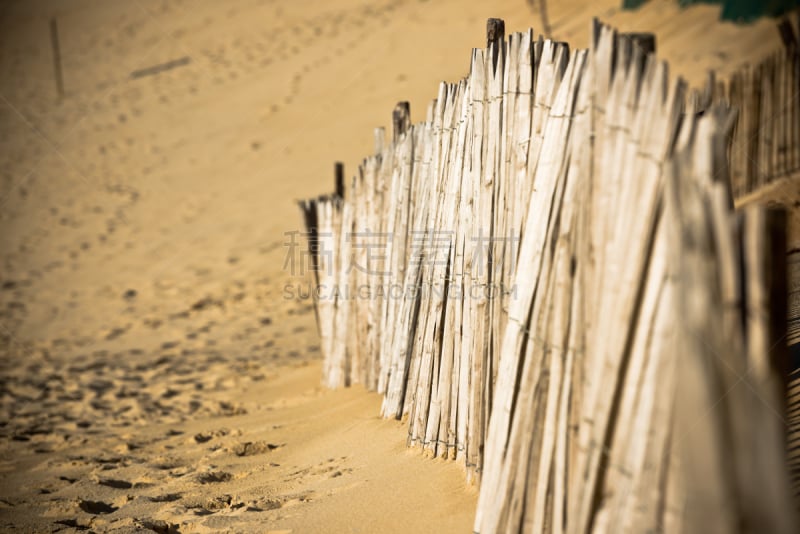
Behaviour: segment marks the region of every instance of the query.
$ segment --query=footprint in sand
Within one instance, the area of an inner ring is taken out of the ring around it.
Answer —
[[[240,457],[249,456],[267,453],[272,451],[282,446],[262,441],[258,441],[254,442],[245,442],[235,445],[230,451]]]
[[[199,483],[203,484],[207,484],[227,482],[233,479],[233,475],[231,473],[223,471],[210,471],[208,472],[199,474],[196,478]]]
[[[149,464],[152,468],[163,471],[168,471],[175,470],[181,468],[186,468],[185,464],[180,460],[175,458],[163,456],[156,458]]]
[[[90,523],[82,523],[75,519],[64,519],[60,520],[54,521],[55,524],[62,525],[79,530],[90,530]]]
[[[148,500],[152,502],[161,503],[175,502],[180,500],[182,497],[182,493],[165,493],[167,494],[162,494],[155,496],[147,497]]]
[[[162,520],[145,518],[137,521],[138,526],[158,534],[180,534],[179,525]]]
[[[125,480],[117,479],[100,479],[96,482],[100,485],[116,489],[129,489],[133,487],[133,483]]]
[[[215,438],[223,437],[229,435],[241,435],[242,431],[238,430],[231,431],[225,428],[215,430],[203,432],[198,433],[193,436],[192,440],[197,443],[200,444],[208,442]]]
[[[116,506],[102,501],[81,500],[77,503],[80,509],[87,513],[95,515],[107,514],[112,513],[120,508]]]
[[[125,456],[98,456],[91,459],[91,462],[99,464],[102,466],[109,466],[108,469],[112,469],[118,467],[125,467],[129,466],[133,458]]]
[[[42,495],[47,495],[61,490],[75,483],[77,479],[61,476],[56,481],[48,482],[38,487],[38,493]]]
[[[298,493],[285,495],[280,497],[281,503],[281,507],[288,507],[313,501],[315,494],[312,490]]]

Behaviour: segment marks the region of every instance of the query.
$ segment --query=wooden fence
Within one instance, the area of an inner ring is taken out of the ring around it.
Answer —
[[[800,10],[793,19],[786,18],[778,25],[785,46],[755,66],[746,66],[731,77],[727,84],[715,84],[714,98],[726,98],[740,114],[735,126],[729,150],[730,171],[733,190],[736,197],[743,196],[775,180],[792,176],[800,176]]]
[[[317,304],[326,385],[337,388],[358,382],[384,395],[382,415],[408,419],[408,442],[432,455],[460,461],[481,487],[475,526],[476,532],[798,531],[785,457],[784,401],[786,302],[783,213],[756,207],[735,213],[731,194],[731,136],[744,130],[716,82],[697,93],[668,75],[667,65],[654,59],[651,37],[621,34],[595,21],[590,50],[570,50],[567,44],[535,39],[532,31],[505,36],[502,20],[488,23],[487,48],[473,50],[469,76],[455,84],[442,84],[422,123],[410,124],[407,104],[396,107],[393,141],[376,134],[376,153],[365,160],[349,188],[337,187],[337,195],[302,202],[319,291]]]

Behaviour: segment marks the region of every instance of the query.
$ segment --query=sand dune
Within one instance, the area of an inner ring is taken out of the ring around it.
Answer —
[[[441,80],[456,80],[467,72],[470,47],[483,46],[485,18],[504,17],[508,30],[541,29],[538,12],[522,0],[492,2],[317,0],[162,1],[5,1],[0,8],[0,515],[0,528],[20,527],[35,532],[91,528],[96,531],[291,531],[295,532],[468,531],[477,498],[457,467],[406,451],[403,425],[377,419],[379,399],[361,390],[329,392],[319,388],[318,340],[310,301],[291,297],[308,279],[286,262],[294,258],[287,233],[302,228],[294,201],[330,189],[333,161],[345,161],[348,175],[372,145],[371,128],[387,124],[396,101],[410,100],[413,120],[418,120]],[[553,37],[584,47],[594,14],[624,30],[657,31],[659,54],[691,81],[699,84],[707,67],[729,71],[774,49],[780,43],[770,20],[742,28],[716,22],[716,8],[704,6],[681,12],[675,2],[653,2],[635,12],[620,12],[618,0],[563,2],[549,6]],[[49,21],[58,21],[65,95],[58,99],[53,75]]]

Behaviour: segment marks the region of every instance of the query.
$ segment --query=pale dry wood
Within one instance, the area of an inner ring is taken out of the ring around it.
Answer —
[[[406,250],[409,230],[408,223],[413,165],[413,151],[415,135],[415,128],[405,124],[403,132],[394,143],[396,156],[393,160],[393,165],[388,202],[388,209],[386,213],[385,231],[386,237],[382,254],[388,259],[382,283],[384,290],[389,293],[383,301],[381,312],[382,323],[381,327],[380,368],[377,386],[378,393],[384,394],[388,386],[388,375],[386,371],[391,365],[391,350],[394,340],[397,310],[400,299],[395,296],[394,288],[403,283],[406,266]],[[398,105],[406,115],[409,107]]]
[[[473,109],[474,104],[470,87],[473,80],[471,73],[465,82],[462,115],[463,126],[459,133],[459,145],[464,149],[458,153],[458,160],[455,168],[462,176],[461,186],[458,190],[458,215],[455,236],[453,260],[451,264],[451,286],[455,292],[448,304],[452,306],[451,310],[452,324],[448,327],[453,340],[452,353],[453,365],[449,382],[449,391],[444,391],[448,398],[445,404],[446,410],[442,417],[440,428],[440,440],[446,444],[443,452],[446,457],[455,458],[457,449],[464,446],[457,442],[458,406],[454,404],[460,401],[460,387],[461,367],[468,364],[462,362],[462,345],[465,292],[470,290],[465,284],[466,243],[469,238],[471,207],[473,203],[473,194],[470,181],[469,166],[472,158],[474,118]]]
[[[367,232],[371,230],[371,223],[370,202],[373,197],[380,156],[372,156],[365,160],[360,170],[362,193],[357,199],[353,241],[351,245],[354,251],[352,259],[358,287],[371,289],[369,272],[367,267],[368,251]],[[370,382],[370,371],[372,367],[372,361],[375,356],[374,347],[371,342],[372,338],[370,318],[371,298],[357,300],[357,329],[359,341],[359,348],[358,381],[368,387]]]
[[[430,167],[431,150],[432,106],[430,106],[426,122],[414,128],[415,136],[413,172],[408,196],[409,202],[407,219],[405,256],[404,261],[404,277],[398,281],[402,284],[403,296],[397,303],[397,322],[391,326],[394,333],[389,351],[390,362],[388,368],[382,370],[387,384],[387,389],[383,402],[381,412],[384,417],[400,417],[402,408],[406,380],[410,361],[409,342],[416,318],[416,304],[418,300],[418,293],[414,288],[417,282],[418,263],[413,260],[415,248],[414,232],[427,212],[430,189],[430,182],[427,178]]]
[[[473,381],[475,385],[470,401],[471,413],[468,425],[468,441],[467,460],[469,478],[480,472],[482,465],[481,455],[489,413],[499,343],[497,338],[501,299],[490,298],[489,294],[501,278],[503,251],[503,239],[507,214],[506,184],[504,153],[504,130],[507,126],[503,118],[507,106],[503,98],[505,91],[506,59],[504,38],[490,43],[487,49],[487,62],[485,71],[487,76],[488,119],[486,137],[487,149],[482,180],[492,189],[492,203],[484,213],[478,231],[483,242],[478,244],[490,259],[485,280],[481,279],[478,286],[484,289],[479,292],[474,304],[480,309],[484,319],[481,330],[481,345],[476,347]],[[509,65],[515,71],[515,65]]]
[[[452,370],[454,357],[452,339],[455,334],[455,324],[448,318],[455,313],[454,308],[460,300],[453,294],[457,289],[452,282],[455,260],[458,212],[460,204],[460,192],[464,186],[463,172],[464,150],[466,139],[466,123],[469,110],[469,100],[467,96],[467,82],[463,79],[455,89],[453,135],[454,149],[451,153],[447,171],[450,184],[448,198],[442,211],[445,216],[441,228],[445,231],[448,244],[442,280],[442,295],[440,320],[433,341],[433,372],[427,422],[424,437],[423,446],[435,456],[440,439],[439,434],[442,412],[442,405],[446,403],[444,399],[450,395],[450,374]]]
[[[724,92],[713,78],[683,106],[683,83],[669,83],[666,68],[609,28],[595,23],[592,50],[570,55],[566,46],[516,33],[504,45],[496,23],[487,50],[474,50],[470,76],[458,85],[443,85],[423,127],[406,128],[361,167],[351,206],[333,204],[327,225],[339,231],[334,284],[345,286],[361,275],[342,274],[346,257],[360,258],[359,241],[345,241],[347,225],[394,236],[383,249],[388,273],[360,276],[370,289],[398,283],[425,284],[428,291],[397,303],[384,295],[348,310],[320,303],[320,329],[329,332],[322,346],[338,344],[325,369],[337,383],[360,374],[367,387],[384,391],[384,416],[409,415],[409,443],[465,463],[469,478],[482,478],[476,531],[631,532],[688,527],[722,531],[733,527],[732,509],[754,525],[763,518],[780,533],[792,522],[772,517],[786,507],[784,479],[772,476],[779,467],[774,423],[757,396],[774,394],[775,363],[765,354],[765,339],[774,340],[781,325],[771,322],[774,284],[761,263],[745,269],[749,286],[743,292],[737,267],[740,248],[727,180],[738,193],[767,182],[783,164],[778,143],[794,134],[783,120],[770,120],[791,77],[778,60],[744,71]],[[508,282],[516,288],[514,298],[465,293],[455,300],[447,298],[469,288]],[[518,263],[512,276],[501,270],[513,259],[505,234],[524,225]],[[751,223],[749,262],[764,256],[766,225]],[[746,391],[737,382],[747,360],[767,372]],[[699,405],[709,407],[710,423],[696,432],[690,420]],[[424,230],[420,265],[413,260],[413,226]],[[714,102],[725,97],[742,109],[736,125],[728,111]],[[703,506],[724,516],[714,525],[699,516]],[[356,351],[343,350],[356,318]],[[751,323],[745,340],[735,328],[743,316]],[[699,496],[685,514],[682,496]],[[679,269],[665,251],[678,251]],[[725,392],[729,397],[714,405],[714,396]],[[676,330],[696,337],[676,340]],[[453,237],[439,247],[442,231]],[[662,202],[665,182],[673,192]],[[742,309],[741,294],[748,295],[748,308]]]
[[[554,472],[555,466],[552,461],[555,454],[557,435],[555,431],[559,426],[556,418],[559,411],[566,411],[566,407],[559,408],[560,391],[567,388],[565,380],[569,380],[571,373],[562,371],[562,363],[574,346],[577,333],[575,323],[569,319],[576,315],[571,308],[574,304],[573,294],[575,281],[573,263],[576,244],[575,226],[580,203],[580,192],[587,178],[583,167],[577,162],[581,151],[572,149],[584,140],[587,134],[584,117],[578,117],[578,124],[571,124],[567,146],[575,158],[567,173],[564,195],[560,210],[559,233],[553,266],[555,270],[554,287],[556,298],[554,305],[551,331],[528,341],[534,343],[543,343],[551,358],[549,369],[550,382],[547,387],[545,418],[534,425],[543,429],[536,490],[528,496],[523,525],[537,531],[544,529],[554,516],[562,517],[563,510],[551,513],[547,505],[556,502],[560,506],[564,499],[560,496],[552,499],[552,477],[561,480],[565,473]],[[577,51],[571,60],[574,66],[569,92],[576,95],[585,70],[586,55],[584,51]]]
[[[649,421],[648,405],[651,400],[652,387],[647,387],[645,369],[655,369],[651,362],[656,355],[651,351],[650,338],[666,269],[664,243],[663,230],[656,233],[655,243],[649,261],[641,306],[634,318],[635,329],[629,358],[626,366],[623,386],[620,391],[618,404],[614,416],[618,422],[613,430],[614,440],[610,444],[607,453],[607,469],[605,477],[606,493],[611,493],[611,498],[604,506],[608,508],[602,525],[611,532],[620,531],[627,518],[626,502],[641,471],[641,457],[645,450],[640,447],[646,440],[632,442],[627,438],[632,435],[647,435],[645,424]]]
[[[411,359],[409,375],[403,400],[402,414],[410,414],[414,406],[420,367],[420,361],[422,349],[422,341],[428,318],[427,311],[429,307],[431,279],[431,271],[425,247],[429,247],[430,229],[434,224],[438,213],[443,183],[440,162],[442,158],[442,138],[444,131],[444,114],[446,107],[447,84],[440,84],[438,97],[435,102],[433,129],[433,150],[431,158],[431,164],[428,172],[431,190],[429,200],[429,207],[424,220],[424,225],[415,229],[417,233],[417,246],[421,248],[419,255],[414,261],[421,261],[417,281],[421,295],[417,315],[419,319],[416,324],[413,340],[411,344]],[[411,440],[411,426],[409,426],[409,443]]]
[[[488,259],[481,251],[482,244],[476,240],[479,234],[484,212],[490,205],[492,187],[486,187],[482,178],[486,147],[484,140],[485,123],[487,119],[486,76],[486,51],[482,49],[474,49],[472,56],[470,75],[471,122],[470,153],[468,176],[472,202],[470,208],[469,225],[466,230],[469,235],[469,241],[465,243],[465,253],[464,284],[471,289],[477,286],[488,269]],[[458,406],[456,412],[456,456],[466,468],[468,461],[467,452],[469,427],[471,411],[470,399],[473,395],[473,388],[478,386],[472,380],[476,356],[475,347],[476,333],[483,323],[479,322],[479,308],[474,304],[473,297],[474,293],[470,291],[465,295],[459,370]]]
[[[613,435],[608,447],[604,494],[610,494],[602,506],[608,510],[606,532],[623,532],[630,513],[630,499],[642,474],[648,423],[651,419],[651,407],[654,400],[654,372],[658,365],[657,358],[661,355],[652,349],[653,337],[666,278],[667,262],[666,235],[659,221],[644,285],[640,308],[634,319],[635,323],[629,358],[624,371],[624,381],[620,387],[618,404],[613,415],[615,419]],[[639,439],[630,439],[636,435]]]
[[[513,196],[513,206],[510,229],[516,239],[508,267],[511,270],[515,269],[520,237],[531,189],[530,176],[528,172],[528,155],[531,142],[533,109],[535,96],[534,91],[538,59],[536,53],[537,48],[533,38],[533,31],[529,30],[522,38],[518,60],[519,76],[518,95],[515,124],[516,128],[514,148],[514,166],[512,170],[514,174],[515,192]],[[508,298],[502,303],[505,310],[508,306]],[[505,280],[510,281],[511,277],[509,272]]]
[[[555,452],[558,406],[564,379],[563,361],[569,349],[570,327],[569,321],[573,279],[572,266],[573,233],[577,192],[579,185],[577,172],[569,172],[561,210],[559,226],[560,235],[556,248],[554,263],[555,273],[554,283],[555,299],[551,329],[544,344],[551,358],[548,371],[549,375],[545,415],[531,430],[540,427],[542,436],[538,472],[535,477],[536,484],[534,492],[529,492],[523,525],[535,532],[542,531],[548,514],[545,508],[550,488],[553,456]],[[574,60],[576,71],[583,68],[582,54],[578,51],[578,58]],[[528,342],[537,343],[535,338]],[[574,84],[570,91],[575,92]],[[560,472],[554,475],[560,477]]]
[[[637,408],[637,417],[632,435],[644,437],[631,444],[630,461],[635,467],[635,475],[621,513],[623,532],[657,531],[663,529],[663,520],[660,508],[667,497],[663,479],[666,474],[666,458],[669,451],[668,444],[674,388],[675,364],[673,357],[674,315],[671,287],[667,284],[662,290],[648,350],[652,354],[644,375],[642,402]]]
[[[593,265],[590,259],[590,253],[592,192],[591,187],[593,153],[586,148],[592,146],[593,130],[593,113],[592,100],[594,92],[593,70],[588,63],[583,74],[580,90],[576,104],[575,135],[572,147],[572,160],[580,177],[579,196],[580,207],[577,212],[575,260],[576,286],[573,316],[575,339],[571,344],[575,353],[575,359],[569,376],[569,405],[565,408],[567,420],[563,424],[567,425],[567,436],[558,436],[566,442],[566,469],[563,473],[564,497],[563,501],[556,499],[556,506],[563,506],[554,523],[556,528],[564,521],[563,528],[567,530],[572,525],[568,520],[569,506],[577,494],[573,473],[578,457],[577,436],[578,424],[582,415],[580,409],[582,403],[583,387],[585,381],[584,364],[586,359],[587,321],[592,304],[586,297],[589,287]],[[587,57],[587,63],[592,59]]]
[[[465,253],[471,214],[472,192],[469,180],[468,165],[471,160],[472,138],[472,97],[470,88],[471,76],[465,82],[462,117],[463,127],[459,131],[459,144],[464,150],[459,152],[456,167],[463,176],[461,186],[458,191],[458,204],[450,274],[450,298],[447,303],[445,332],[443,342],[443,353],[447,358],[440,377],[441,384],[439,390],[441,413],[438,432],[439,437],[433,454],[446,458],[455,459],[458,446],[456,437],[458,406],[460,391],[461,348],[464,320],[465,291],[469,290],[465,285]]]
[[[336,247],[336,238],[334,232],[334,214],[335,208],[331,199],[327,198],[317,201],[317,218],[319,225],[319,290],[321,295],[318,302],[320,318],[320,327],[321,349],[324,360],[323,366],[325,383],[333,387],[338,387],[333,360],[334,338],[334,325],[335,303],[330,297],[332,289],[335,285],[336,274],[333,255]]]
[[[451,177],[449,162],[455,149],[456,138],[453,134],[458,117],[457,86],[445,84],[442,96],[444,101],[442,143],[442,149],[438,163],[440,188],[438,192],[436,215],[430,227],[425,229],[429,236],[428,247],[431,258],[425,261],[428,272],[427,283],[430,287],[426,305],[421,310],[426,316],[423,328],[417,337],[419,360],[418,374],[415,383],[410,384],[414,393],[411,400],[409,440],[411,444],[424,444],[424,440],[431,397],[431,389],[434,385],[434,376],[437,371],[440,354],[438,341],[440,337],[443,306],[447,284],[446,277],[451,245],[447,234],[443,240],[442,235],[449,226],[446,222],[456,209],[454,204],[456,183]]]
[[[566,515],[571,494],[569,484],[570,478],[569,474],[574,461],[572,446],[574,439],[572,430],[574,423],[571,404],[577,401],[576,397],[580,384],[579,361],[584,355],[582,322],[583,304],[583,278],[581,274],[583,267],[582,261],[574,272],[573,291],[571,307],[570,330],[564,374],[564,381],[560,396],[553,471],[552,510],[552,531],[556,534],[566,532],[569,525]],[[588,206],[586,195],[580,194],[582,198],[576,216],[576,237],[574,245],[573,255],[580,250],[581,235],[585,229],[582,225],[582,213]],[[582,178],[581,182],[584,186],[589,177],[587,172],[588,166],[584,166],[580,171]]]
[[[347,239],[349,250],[347,258],[347,271],[344,275],[350,296],[350,302],[348,303],[346,345],[348,365],[347,370],[348,385],[360,383],[361,356],[358,335],[359,328],[358,323],[357,271],[352,263],[356,253],[352,246],[356,227],[357,203],[354,197],[358,196],[357,187],[357,177],[353,176],[346,194],[346,202],[350,204],[351,218]]]
[[[649,56],[636,123],[633,130],[633,141],[639,140],[634,164],[629,166],[625,183],[630,185],[621,192],[620,204],[623,208],[617,211],[613,236],[614,242],[612,252],[608,254],[609,264],[605,270],[607,282],[601,294],[600,309],[606,310],[599,318],[595,347],[597,351],[596,371],[587,371],[594,379],[586,394],[586,423],[582,425],[581,446],[588,450],[579,465],[576,475],[584,477],[585,487],[581,497],[576,519],[579,529],[585,529],[590,523],[591,509],[606,441],[616,392],[621,379],[620,368],[628,358],[627,340],[634,310],[642,290],[642,277],[652,245],[661,189],[659,175],[676,127],[679,90],[676,86],[666,95],[666,66]]]
[[[367,229],[368,249],[367,266],[369,283],[375,290],[370,299],[369,318],[370,329],[369,334],[371,354],[367,387],[373,390],[377,389],[380,370],[381,341],[384,334],[382,328],[382,312],[386,298],[384,285],[386,272],[389,267],[385,253],[385,248],[389,241],[395,237],[387,232],[388,219],[385,215],[389,202],[387,196],[391,183],[392,170],[398,155],[395,150],[396,145],[393,143],[386,148],[381,157],[380,164],[370,206],[370,224]]]
[[[602,188],[609,192],[615,191],[615,195],[607,195],[606,208],[602,209],[603,213],[614,214],[626,207],[615,204],[625,198],[620,193],[621,185],[630,183],[622,173],[633,165],[632,159],[638,147],[637,140],[632,138],[633,133],[627,125],[633,121],[637,107],[638,96],[634,90],[640,84],[641,72],[638,67],[640,60],[633,61],[626,74],[626,67],[624,63],[624,54],[617,52],[618,63],[615,68],[613,82],[607,98],[605,121],[609,139],[606,142],[606,155],[613,155],[602,167],[596,177]],[[605,222],[601,219],[592,222],[607,227],[601,234],[608,250],[605,254],[601,254],[600,259],[616,253],[610,247],[613,243],[613,221]],[[614,265],[606,266],[604,261],[597,265],[598,279],[602,279],[601,273]],[[601,524],[607,525],[608,520],[606,516]],[[619,40],[617,44],[624,44],[626,40]]]
[[[334,251],[335,287],[333,291],[334,307],[333,349],[331,359],[331,367],[329,371],[329,387],[343,387],[350,384],[348,353],[347,349],[349,328],[349,308],[351,301],[348,284],[348,266],[351,258],[350,241],[353,224],[353,214],[352,205],[341,197],[334,197],[333,201],[337,207],[334,228],[335,247]]]
[[[589,52],[589,76],[586,80],[591,83],[590,114],[590,137],[588,145],[592,158],[589,171],[591,179],[588,185],[590,200],[590,233],[587,254],[591,261],[586,271],[587,281],[586,292],[589,306],[598,306],[598,285],[597,280],[601,279],[602,254],[605,247],[603,219],[599,216],[612,193],[608,189],[608,183],[603,178],[602,158],[605,136],[601,135],[604,123],[607,97],[611,74],[614,42],[614,34],[609,28],[602,26],[594,19],[591,27],[592,37]],[[591,339],[593,331],[598,327],[594,324],[596,314],[594,310],[589,309],[585,323],[587,339]],[[583,364],[588,374],[593,362],[590,355]],[[581,462],[581,457],[585,452],[579,450],[577,462]],[[578,471],[573,471],[573,478]]]
[[[675,165],[672,199],[676,206],[679,229],[675,233],[680,240],[672,246],[681,251],[680,288],[679,387],[676,400],[676,431],[679,438],[678,449],[685,478],[685,487],[692,489],[687,504],[687,522],[695,528],[710,532],[734,532],[735,502],[735,485],[727,454],[717,455],[712,451],[721,451],[726,437],[722,433],[723,409],[719,409],[696,425],[698,408],[702,414],[715,409],[714,402],[722,396],[721,386],[714,381],[712,371],[715,365],[718,342],[707,334],[713,326],[713,315],[710,311],[713,295],[706,296],[714,286],[709,253],[711,246],[706,237],[703,205],[689,174],[681,171],[679,166],[690,166],[688,150],[684,150]],[[715,520],[710,519],[709,512],[713,513]]]
[[[391,362],[389,368],[385,369],[387,385],[387,391],[383,401],[381,412],[384,417],[401,417],[411,357],[410,349],[417,317],[417,305],[419,301],[419,292],[415,289],[418,284],[419,262],[415,261],[416,248],[415,231],[424,225],[424,221],[428,211],[432,189],[429,177],[432,153],[433,117],[435,102],[429,108],[428,115],[425,123],[415,129],[420,132],[419,139],[420,146],[415,149],[415,162],[412,189],[410,193],[409,224],[405,277],[403,281],[404,296],[400,303],[398,324],[391,349]]]
[[[486,229],[490,240],[490,253],[493,259],[488,288],[495,289],[502,286],[507,263],[507,255],[511,252],[506,242],[506,238],[513,208],[513,196],[515,188],[511,174],[511,161],[513,154],[515,112],[519,80],[519,75],[517,62],[522,34],[512,33],[504,45],[504,61],[502,65],[502,71],[493,76],[490,85],[490,120],[497,120],[496,130],[498,136],[496,154],[495,195],[493,209],[493,219],[491,227]],[[502,331],[502,298],[490,298],[488,303],[490,320],[490,352],[487,358],[487,381],[491,384],[496,373],[496,366],[492,363],[499,350],[499,341],[496,333]],[[499,117],[493,117],[495,105],[500,108]],[[493,94],[497,90],[499,95]]]
[[[364,307],[366,334],[366,351],[368,355],[363,371],[363,383],[367,388],[374,389],[376,384],[380,342],[380,328],[381,324],[380,309],[382,302],[379,291],[380,272],[383,266],[380,252],[382,239],[381,234],[383,204],[386,175],[392,165],[393,155],[392,144],[384,145],[382,153],[368,159],[368,182],[364,209],[365,215],[361,232],[357,237],[364,261],[357,266],[362,272],[364,286],[369,288],[369,298],[363,302]]]
[[[479,155],[473,152],[473,170],[477,187],[474,225],[472,229],[473,253],[473,263],[471,269],[471,286],[474,290],[471,298],[472,316],[471,356],[467,379],[470,385],[467,398],[464,457],[468,480],[472,482],[482,469],[482,457],[484,430],[486,418],[484,399],[488,397],[491,386],[487,376],[492,341],[490,327],[491,323],[490,304],[482,289],[488,287],[491,280],[492,266],[490,262],[493,212],[493,206],[497,185],[496,177],[499,166],[501,97],[502,93],[502,39],[490,42],[483,56],[483,65],[479,67],[483,83],[478,96],[482,101],[482,147]],[[480,164],[475,166],[476,155]],[[478,138],[473,133],[473,143]]]
[[[600,25],[595,21],[593,27],[593,46],[590,50],[591,92],[591,143],[593,160],[590,169],[591,180],[589,186],[591,193],[590,229],[592,233],[588,253],[593,260],[588,270],[590,274],[587,287],[589,305],[595,309],[589,309],[586,316],[587,344],[593,346],[593,333],[598,327],[595,323],[600,303],[601,287],[600,283],[604,278],[606,250],[611,240],[606,236],[608,224],[604,215],[610,213],[608,206],[619,192],[612,189],[607,167],[603,166],[603,159],[613,139],[609,138],[607,125],[614,120],[608,116],[610,104],[614,95],[609,95],[609,87],[612,83],[614,68],[612,61],[616,44],[615,33],[609,28]],[[578,434],[575,467],[572,471],[570,485],[575,491],[569,503],[568,514],[571,522],[575,522],[585,482],[581,467],[587,460],[588,449],[585,445],[586,438]],[[583,365],[588,382],[584,386],[582,396],[584,404],[591,391],[591,385],[596,379],[599,360],[596,355],[598,350],[587,352]],[[580,421],[579,431],[585,434],[585,407],[579,407]]]
[[[432,315],[428,322],[429,329],[423,342],[423,363],[428,374],[422,373],[420,381],[415,432],[424,448],[436,440],[433,435],[439,425],[439,406],[436,402],[439,384],[439,372],[443,355],[441,351],[445,312],[448,301],[450,286],[449,277],[453,247],[452,229],[458,204],[457,198],[461,183],[461,171],[455,168],[455,162],[459,149],[459,124],[461,115],[464,87],[460,84],[449,86],[450,106],[448,124],[449,149],[442,168],[445,191],[439,211],[439,218],[433,228],[431,247],[433,258],[432,296],[430,312]]]
[[[517,271],[515,282],[518,291],[517,298],[510,303],[509,319],[501,354],[488,435],[492,439],[486,443],[484,462],[485,471],[476,519],[476,530],[491,531],[501,524],[502,512],[506,500],[509,472],[504,466],[500,473],[501,461],[507,453],[506,447],[518,445],[509,436],[509,432],[525,432],[511,424],[515,393],[513,385],[520,365],[526,362],[529,376],[535,376],[534,362],[539,358],[522,358],[520,353],[527,338],[526,328],[538,281],[548,278],[540,272],[543,265],[549,265],[550,260],[547,247],[541,246],[553,232],[554,218],[558,211],[552,208],[560,203],[564,185],[563,162],[568,130],[564,125],[571,116],[574,102],[570,91],[575,89],[579,76],[573,62],[567,66],[566,82],[560,85],[547,125],[542,152],[542,159],[537,167],[526,228],[520,250],[519,266],[528,268]],[[546,292],[544,287],[539,290],[541,300]],[[530,387],[519,390],[525,392],[534,390]],[[538,319],[534,310],[534,324]],[[521,410],[522,415],[528,415],[526,410]],[[531,342],[528,347],[538,346]]]

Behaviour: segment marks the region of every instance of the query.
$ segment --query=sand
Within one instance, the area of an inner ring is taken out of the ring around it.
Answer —
[[[38,423],[45,433],[17,433],[31,440],[16,443],[14,458],[3,458],[4,507],[4,526],[22,526],[38,532],[68,527],[118,532],[138,529],[190,532],[325,532],[425,531],[432,525],[442,532],[468,532],[476,495],[452,463],[426,460],[403,447],[401,423],[376,418],[380,399],[357,388],[332,392],[319,387],[320,366],[315,363],[266,371],[253,365],[199,364],[191,371],[167,362],[141,365],[148,370],[139,373],[126,364],[106,362],[102,374],[106,380],[96,378],[98,367],[74,366],[74,370],[56,370],[74,385],[64,397],[72,399],[87,390],[86,400],[62,400],[58,409],[33,400],[27,410],[49,413],[48,421]],[[397,508],[424,511],[396,521]],[[151,393],[153,412],[145,404],[143,391]],[[148,425],[124,424],[144,417],[150,420]],[[191,398],[203,398],[202,405],[193,411]],[[79,416],[86,412],[107,412],[107,416]],[[102,393],[104,383],[115,390],[111,396]],[[196,383],[204,386],[200,395],[193,395]],[[262,373],[242,380],[246,372]],[[115,406],[104,411],[102,404]]]
[[[286,246],[302,227],[295,201],[331,189],[334,160],[344,160],[348,176],[372,146],[372,127],[387,125],[397,100],[410,100],[413,119],[418,121],[441,80],[453,81],[467,72],[470,48],[484,45],[485,18],[504,17],[508,30],[541,29],[538,12],[523,0],[489,2],[433,1],[158,1],[3,1],[0,11],[0,527],[40,532],[91,528],[95,531],[266,532],[469,532],[477,496],[458,466],[406,451],[403,423],[377,419],[380,397],[359,389],[331,392],[320,388],[319,345],[311,302],[296,295],[307,283],[299,250]],[[620,12],[618,0],[561,2],[548,7],[553,37],[586,47],[590,16],[597,15],[624,30],[657,31],[659,54],[693,83],[700,83],[708,67],[728,72],[780,45],[771,21],[740,27],[716,22],[717,8],[705,5],[681,12],[675,3],[654,2],[635,12]],[[49,23],[55,18],[59,34],[65,95],[56,95]],[[174,67],[152,75],[145,70],[166,63]]]

